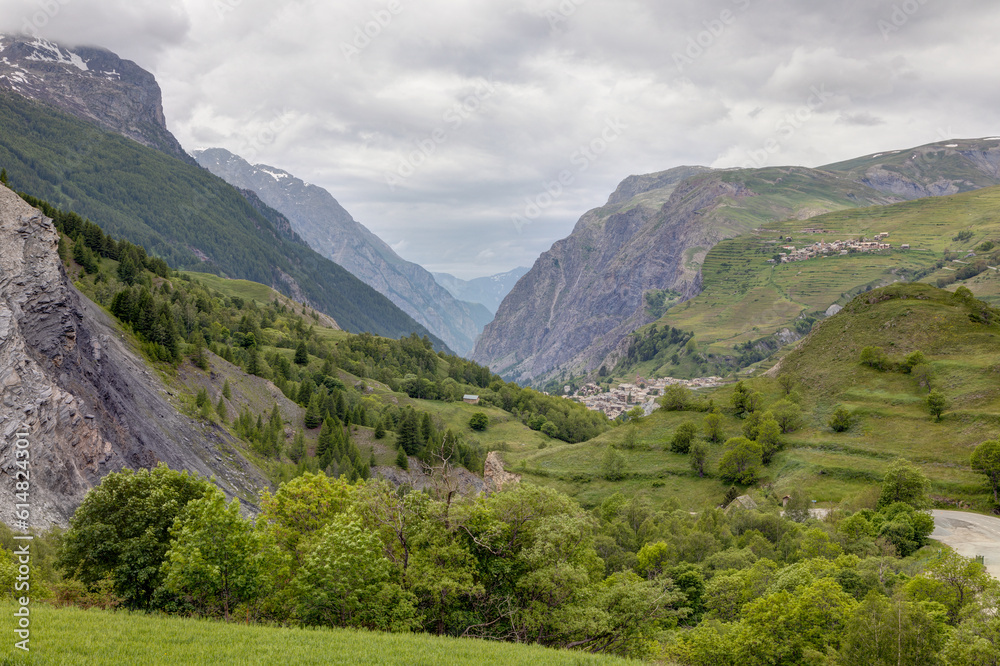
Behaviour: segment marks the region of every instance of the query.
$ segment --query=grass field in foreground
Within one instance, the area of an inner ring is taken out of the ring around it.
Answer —
[[[12,604],[6,601],[0,604],[0,612],[4,617],[0,650],[0,664],[71,666],[76,664],[125,666],[134,664],[183,666],[238,664],[242,665],[271,664],[394,664],[438,666],[465,664],[531,664],[535,666],[639,663],[614,658],[514,644],[407,634],[387,634],[348,630],[312,630],[262,627],[171,617],[35,605],[31,610],[31,652],[26,654],[13,647]]]

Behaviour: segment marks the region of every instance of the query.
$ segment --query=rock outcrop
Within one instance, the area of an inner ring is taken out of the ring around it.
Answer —
[[[167,128],[162,105],[162,94],[154,76],[137,65],[101,48],[85,47],[67,48],[38,38],[0,34],[0,89],[8,89],[28,98],[40,101],[189,163],[194,163]]]
[[[172,468],[215,477],[217,483],[229,496],[238,496],[252,504],[259,489],[267,485],[265,477],[239,454],[234,441],[222,430],[193,421],[179,413],[170,402],[167,389],[131,348],[108,315],[72,287],[57,253],[58,234],[52,222],[5,187],[0,187],[0,437],[0,520],[14,526],[15,498],[15,452],[17,433],[27,433],[29,445],[31,526],[65,525],[89,488],[99,483],[103,475],[126,468],[150,467],[162,461]]]
[[[487,489],[491,491],[497,491],[502,490],[504,486],[520,483],[522,476],[508,472],[504,469],[502,461],[496,451],[492,451],[487,456],[484,466],[484,479]]]

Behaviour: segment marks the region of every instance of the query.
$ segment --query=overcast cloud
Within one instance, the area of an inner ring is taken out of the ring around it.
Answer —
[[[105,46],[155,73],[163,89],[168,126],[188,150],[218,146],[291,172],[328,189],[357,218],[413,262],[468,278],[529,264],[554,241],[567,235],[583,212],[602,203],[624,177],[692,163],[718,167],[793,164],[815,166],[868,153],[956,138],[999,135],[1000,4],[984,0],[848,0],[836,3],[795,0],[476,0],[0,0],[4,30],[21,30],[28,20],[50,39]]]

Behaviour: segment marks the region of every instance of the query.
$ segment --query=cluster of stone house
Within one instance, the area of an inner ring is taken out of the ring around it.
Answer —
[[[656,399],[668,386],[681,385],[693,389],[716,387],[724,383],[723,378],[714,376],[687,380],[669,377],[649,380],[637,376],[635,383],[623,383],[607,392],[603,392],[602,388],[594,383],[587,383],[568,398],[582,403],[589,409],[602,412],[613,420],[637,406],[644,406],[646,414],[652,411]]]
[[[848,255],[851,251],[864,252],[878,252],[892,249],[892,245],[884,241],[889,235],[887,231],[876,235],[873,239],[863,238],[859,240],[840,240],[829,242],[818,242],[799,248],[792,245],[779,247],[778,258],[769,259],[768,263],[787,263],[806,260],[831,255]],[[909,249],[909,244],[904,244],[901,249]]]

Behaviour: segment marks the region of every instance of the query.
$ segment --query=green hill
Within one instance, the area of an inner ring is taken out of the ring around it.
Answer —
[[[40,104],[8,92],[0,92],[0,163],[8,172],[12,187],[89,218],[109,234],[143,246],[152,255],[163,257],[172,268],[196,270],[260,282],[301,299],[335,318],[343,328],[356,332],[368,331],[396,339],[414,332],[424,336],[429,333],[382,295],[285,232],[279,231],[234,188],[209,172]],[[445,345],[435,338],[435,344],[443,349]]]
[[[1000,385],[996,382],[1000,312],[979,300],[923,284],[896,284],[857,296],[839,314],[822,321],[769,375],[745,382],[762,394],[764,411],[786,396],[779,381],[788,382],[803,414],[800,428],[782,436],[785,448],[766,469],[762,482],[780,494],[807,487],[813,500],[836,503],[878,483],[892,460],[902,456],[917,464],[932,482],[931,493],[944,507],[961,502],[985,510],[992,500],[981,475],[972,473],[968,458],[975,445],[1000,433]],[[553,486],[592,506],[616,491],[664,501],[674,496],[690,507],[718,505],[727,486],[713,471],[725,449],[721,444],[710,445],[708,477],[701,479],[691,470],[688,456],[667,451],[670,440],[681,423],[695,423],[702,438],[705,412],[692,408],[681,411],[657,411],[631,425],[623,425],[590,441],[539,450],[525,447],[505,455],[512,468],[533,481]],[[732,384],[699,396],[702,410],[710,399],[720,409],[724,438],[740,436],[744,423],[730,408]],[[920,351],[926,360],[908,373],[899,369],[879,371],[858,362],[863,348],[879,346],[896,365],[912,352]],[[626,461],[625,479],[611,482],[603,477],[602,455],[609,445],[619,448]],[[939,423],[930,416],[926,397],[932,389],[944,393],[950,404]],[[827,424],[838,405],[849,409],[853,423],[846,432],[834,432]]]
[[[955,282],[962,269],[977,274],[965,284],[977,295],[992,301],[1000,297],[1000,277],[994,267],[998,264],[995,247],[982,251],[1000,237],[1000,188],[993,187],[958,195],[924,199],[883,207],[873,207],[829,213],[809,219],[767,224],[767,228],[719,243],[708,253],[702,266],[703,291],[689,301],[673,306],[655,323],[659,330],[668,327],[694,332],[699,356],[674,363],[669,359],[678,349],[672,348],[643,364],[620,368],[616,374],[682,375],[730,371],[768,356],[783,344],[772,337],[787,328],[795,340],[833,304],[842,305],[865,290],[900,281]],[[869,238],[886,231],[893,250],[874,253],[835,254],[789,263],[768,263],[786,246],[801,248],[820,242]],[[640,338],[648,334],[649,326],[637,332]],[[966,258],[967,253],[977,251],[975,257]]]

